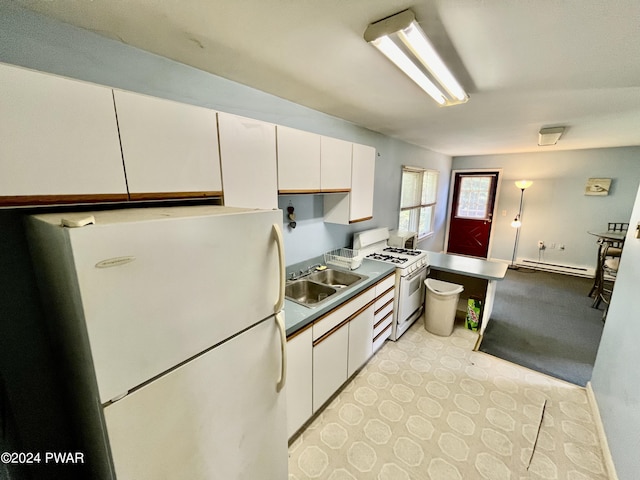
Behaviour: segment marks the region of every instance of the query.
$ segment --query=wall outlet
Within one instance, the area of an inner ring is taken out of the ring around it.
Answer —
[[[550,249],[554,249],[556,248],[556,244],[555,243],[551,243],[549,246]]]

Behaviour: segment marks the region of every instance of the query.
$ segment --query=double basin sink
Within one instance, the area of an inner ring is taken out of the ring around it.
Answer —
[[[317,271],[299,279],[287,282],[285,289],[285,297],[289,300],[307,307],[314,307],[329,299],[334,295],[356,285],[369,277],[366,276],[329,268],[328,269]]]

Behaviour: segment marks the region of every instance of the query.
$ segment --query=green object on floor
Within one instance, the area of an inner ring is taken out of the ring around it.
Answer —
[[[466,328],[473,331],[477,331],[480,325],[480,321],[482,308],[482,299],[475,297],[471,296],[468,300],[467,305],[467,313],[465,323]]]

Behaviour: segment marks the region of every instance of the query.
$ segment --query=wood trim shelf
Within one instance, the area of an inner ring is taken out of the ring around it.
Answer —
[[[125,202],[129,200],[129,196],[125,193],[119,193],[117,194],[74,194],[52,195],[30,195],[8,196],[0,196],[0,206],[38,206],[68,204],[89,203],[116,202]]]
[[[381,337],[384,333],[389,331],[392,327],[392,325],[389,325],[388,327],[381,332],[374,338],[372,343],[373,343]]]
[[[373,219],[373,216],[368,216],[370,217],[366,217],[358,219],[350,220],[349,223],[350,224],[362,222],[367,221]]]
[[[375,314],[377,314],[381,311],[385,309],[388,305],[393,303],[394,299],[395,298],[392,298],[388,301],[381,307],[377,310],[376,309]]]
[[[287,337],[287,341],[289,341],[293,339],[305,331],[313,327],[313,322],[310,322],[309,324],[296,331],[288,336]]]
[[[344,193],[348,193],[352,190],[348,189],[279,189],[278,192],[279,195],[287,195],[310,194],[321,194]]]
[[[384,317],[375,324],[374,325],[374,330],[387,320],[389,317],[393,315],[393,311],[391,311]]]
[[[158,200],[183,199],[199,198],[222,197],[224,193],[221,191],[195,191],[191,192],[156,192],[134,193],[130,193],[129,196],[131,201]]]

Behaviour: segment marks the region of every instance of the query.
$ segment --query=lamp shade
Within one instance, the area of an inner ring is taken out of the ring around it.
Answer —
[[[529,187],[533,184],[533,182],[528,180],[518,180],[520,181],[516,181],[515,184],[518,188],[523,190]]]

